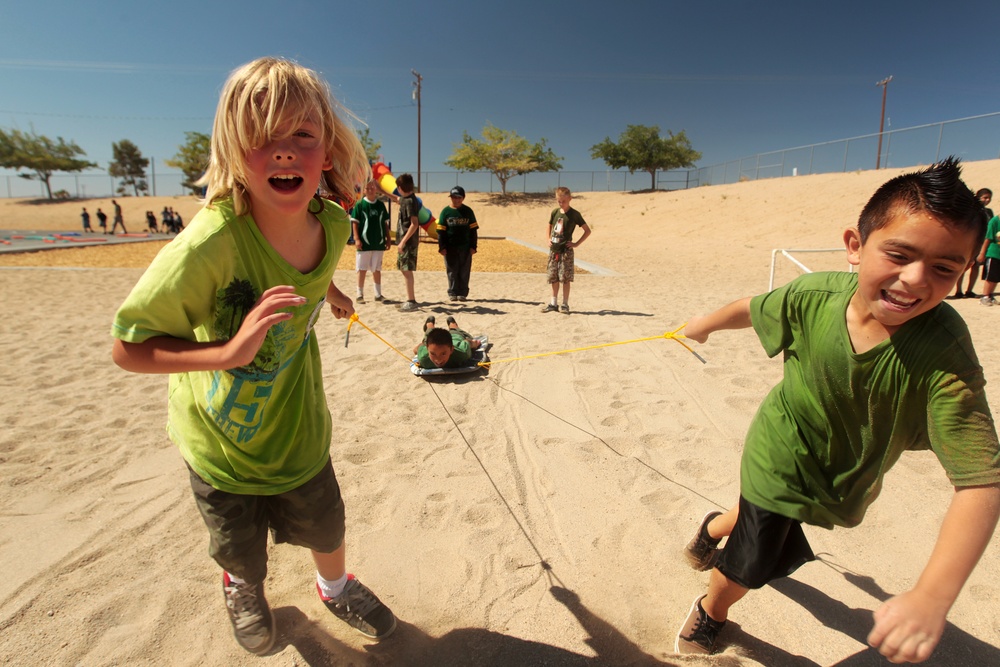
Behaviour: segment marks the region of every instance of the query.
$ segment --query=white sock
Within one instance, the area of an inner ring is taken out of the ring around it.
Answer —
[[[552,297],[550,303],[550,305],[555,306],[557,305],[557,299],[556,297]]]
[[[326,598],[335,598],[342,593],[348,580],[348,576],[346,572],[338,580],[325,580],[317,571],[317,582],[321,591]]]
[[[379,283],[374,283],[374,288],[376,296],[382,296],[381,288],[381,284]]]

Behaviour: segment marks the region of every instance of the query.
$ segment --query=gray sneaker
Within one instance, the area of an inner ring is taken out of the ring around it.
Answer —
[[[545,313],[550,312],[554,312],[558,311],[558,307],[554,304],[548,303],[550,304],[548,304],[542,308],[542,312]]]
[[[986,306],[991,306],[995,305],[996,301],[992,296],[985,295],[980,298],[980,304]]]
[[[405,301],[399,308],[400,311],[407,312],[413,311],[418,309],[418,304],[414,301]]]
[[[355,300],[355,302],[361,304],[361,303],[365,303],[365,299],[363,295],[358,295]]]
[[[560,306],[559,311],[560,312],[564,314],[569,314],[570,310],[568,304],[565,303]]]
[[[374,299],[377,302],[382,302],[385,300],[383,295],[379,294],[375,296]]]
[[[228,573],[223,572],[223,585],[226,604],[236,640],[245,650],[257,655],[266,654],[272,647],[276,637],[274,617],[264,596],[263,583],[253,585],[245,583],[239,584],[230,581]]]
[[[317,591],[325,606],[336,616],[367,637],[380,640],[390,635],[396,628],[396,618],[388,607],[382,603],[374,593],[360,582],[350,573],[343,593],[333,599],[324,596],[317,583]]]

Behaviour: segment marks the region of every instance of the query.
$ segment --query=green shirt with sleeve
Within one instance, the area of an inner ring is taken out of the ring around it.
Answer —
[[[116,313],[111,334],[125,342],[140,343],[158,335],[201,342],[227,341],[237,332],[244,318],[265,290],[276,285],[292,285],[307,303],[287,309],[294,317],[272,326],[254,360],[248,365],[223,371],[202,371],[170,374],[167,431],[192,469],[214,488],[234,494],[274,495],[296,488],[319,472],[328,461],[332,430],[314,324],[323,311],[328,288],[351,227],[346,212],[334,203],[326,200],[321,213],[316,202],[311,205],[325,233],[326,250],[319,265],[303,274],[280,257],[259,231],[251,215],[236,216],[230,199],[202,208],[185,230],[161,250]]]
[[[985,380],[964,321],[951,306],[944,303],[904,324],[888,339],[862,354],[854,353],[845,321],[848,303],[858,287],[856,273],[817,273],[805,275],[778,289],[751,299],[751,322],[768,356],[784,355],[783,379],[765,398],[748,430],[741,466],[741,494],[752,503],[770,511],[808,523],[825,527],[857,525],[881,490],[884,475],[906,450],[933,449],[952,484],[959,487],[1000,483],[1000,446],[984,390]]]

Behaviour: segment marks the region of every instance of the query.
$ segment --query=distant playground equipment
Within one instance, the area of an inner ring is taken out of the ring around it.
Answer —
[[[398,196],[399,194],[395,178],[387,166],[382,162],[377,162],[372,166],[373,176],[381,189],[386,193]],[[423,204],[422,200],[417,196],[417,201],[419,206],[418,219],[421,228],[433,239],[437,240],[437,233],[435,224],[436,220],[435,216]]]
[[[813,271],[790,254],[793,253],[817,253],[846,252],[845,248],[822,249],[772,249],[771,256],[770,276],[769,278],[768,291],[772,291],[774,287],[776,260],[779,253],[786,258],[805,273],[812,273]],[[853,265],[849,265],[848,271],[853,273]]]

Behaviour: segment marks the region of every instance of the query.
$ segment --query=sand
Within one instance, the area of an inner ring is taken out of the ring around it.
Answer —
[[[5,317],[0,325],[5,361],[0,408],[0,663],[7,665],[880,665],[863,643],[879,601],[913,586],[930,552],[952,490],[931,453],[908,453],[886,478],[886,488],[861,527],[850,530],[805,529],[820,560],[734,606],[721,655],[690,659],[672,654],[675,632],[709,575],[690,570],[679,553],[705,512],[735,502],[742,438],[758,404],[781,375],[781,362],[766,358],[752,331],[719,333],[698,349],[707,365],[662,334],[732,299],[767,290],[773,248],[836,248],[868,196],[896,169],[751,182],[668,193],[582,193],[573,201],[595,230],[576,257],[601,269],[574,282],[569,316],[539,312],[549,288],[536,272],[474,273],[468,303],[448,303],[443,269],[417,272],[418,313],[372,302],[358,307],[361,321],[400,350],[412,347],[426,315],[452,313],[466,330],[490,334],[496,363],[488,374],[443,382],[414,378],[397,352],[356,324],[344,348],[345,322],[326,317],[317,325],[335,431],[331,452],[348,507],[348,567],[390,605],[401,622],[395,637],[375,646],[331,616],[314,595],[312,565],[303,549],[272,546],[267,592],[281,629],[274,653],[260,659],[243,652],[233,640],[204,529],[191,498],[183,463],[164,433],[166,377],[126,374],[111,363],[109,327],[116,308],[141,274],[141,268],[0,267]],[[999,550],[992,544],[955,605],[932,665],[1000,664]],[[534,198],[504,207],[469,193],[484,233],[542,244],[550,201]],[[993,344],[1000,310],[964,300],[952,302],[969,324],[987,375],[990,402],[1000,406],[1000,351]],[[80,202],[38,205],[0,199],[0,224],[5,228],[77,229]],[[966,164],[969,185],[1000,187],[1000,160]],[[647,337],[654,340],[517,362],[503,359]],[[797,256],[812,269],[846,269],[842,251]],[[127,222],[168,199],[123,200]],[[404,290],[398,271],[385,272],[385,293],[398,301]],[[177,197],[168,201],[190,221],[198,203]],[[774,280],[781,285],[800,271],[781,259]],[[346,269],[335,280],[348,291],[356,277]],[[426,194],[432,211],[445,204],[445,194]]]

